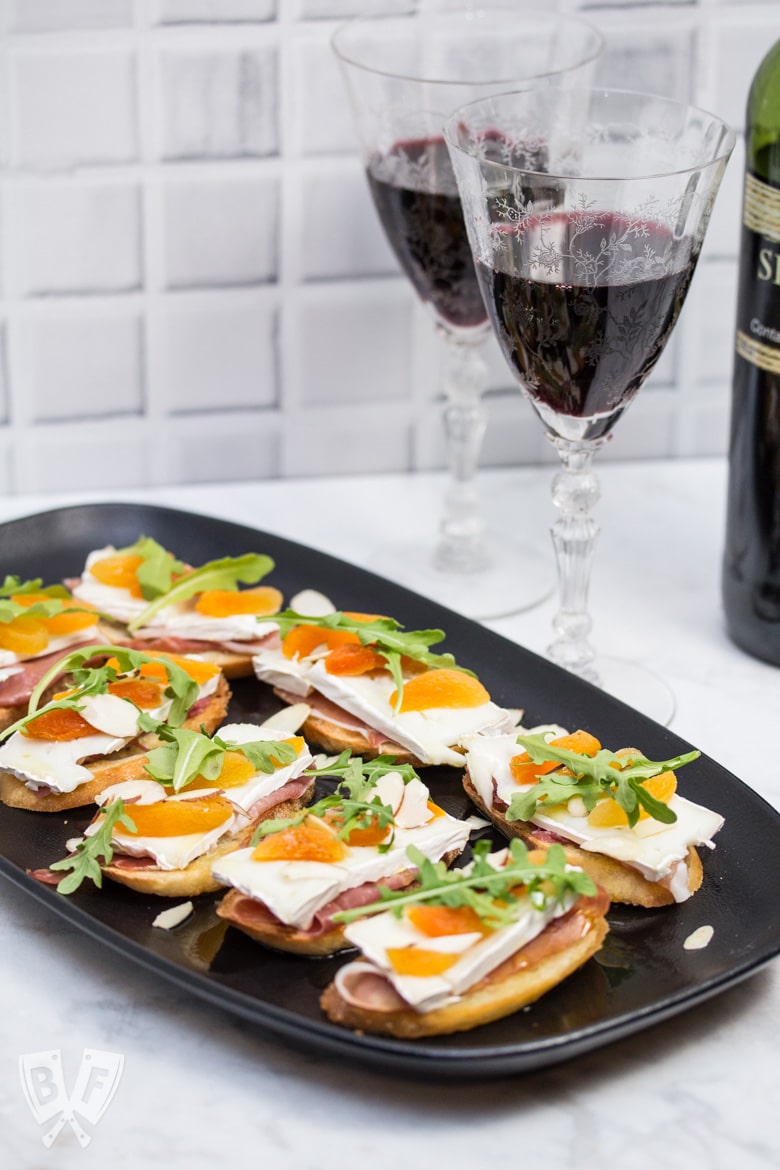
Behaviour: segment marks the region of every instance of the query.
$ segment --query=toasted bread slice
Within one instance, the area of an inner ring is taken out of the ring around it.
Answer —
[[[539,948],[537,939],[511,957],[454,1002],[429,1012],[418,1012],[404,1005],[399,996],[394,1010],[384,1011],[358,1007],[342,998],[334,982],[326,988],[320,1000],[321,1007],[331,1021],[363,1032],[382,1034],[403,1039],[412,1039],[469,1030],[512,1014],[538,999],[573,973],[599,950],[608,931],[608,925],[604,917],[606,900],[584,899],[571,912],[576,918],[576,929],[562,938],[559,945],[548,946],[539,958],[534,957]]]
[[[366,736],[357,729],[342,726],[316,714],[311,714],[303,724],[302,731],[306,740],[330,754],[338,754],[347,749],[367,760],[382,755],[394,755],[397,764],[410,764],[416,768],[427,766],[416,757],[407,749],[389,740],[385,740],[376,746],[371,746]]]
[[[335,925],[330,929],[316,935],[282,923],[262,902],[231,888],[216,908],[218,915],[254,940],[272,949],[314,957],[331,955],[346,949],[355,949],[345,937],[343,924]],[[251,921],[238,912],[238,907],[244,899],[254,904],[250,912]],[[456,849],[445,854],[442,859],[448,866],[460,855]],[[418,884],[414,878],[404,888],[412,889]],[[374,884],[381,885],[381,879]],[[274,809],[274,817],[279,815]]]
[[[653,908],[674,904],[675,899],[670,889],[643,876],[639,870],[604,855],[585,850],[573,843],[562,843],[568,862],[583,869],[607,892],[613,902]],[[466,771],[463,778],[464,789],[471,800],[505,835],[522,839],[530,848],[548,848],[549,839],[536,836],[536,827],[531,822],[509,821],[497,810],[484,803]],[[690,845],[687,858],[689,892],[693,894],[702,885],[703,873],[701,861],[696,849]]]
[[[58,793],[51,791],[36,793],[21,780],[9,772],[0,771],[0,801],[11,807],[46,812],[56,812],[90,805],[105,788],[123,781],[148,777],[144,770],[148,752],[161,744],[155,735],[145,735],[116,753],[93,761],[86,765],[95,778],[66,793]],[[231,692],[224,677],[220,677],[216,690],[209,698],[207,705],[184,722],[183,727],[199,731],[203,725],[209,733],[216,730],[225,719]]]
[[[175,870],[164,870],[152,864],[126,867],[112,863],[102,867],[103,873],[111,880],[142,893],[170,897],[188,897],[221,889],[221,885],[212,877],[212,865],[215,860],[237,849],[247,846],[257,825],[267,817],[282,818],[294,816],[308,801],[313,793],[315,781],[313,779],[302,796],[286,800],[268,809],[264,815],[241,830],[222,839],[213,850],[195,859],[184,868]],[[132,806],[128,812],[132,817]]]
[[[237,908],[242,901],[253,900],[238,890],[230,889],[216,907],[217,915],[256,941],[269,948],[286,952],[314,957],[329,956],[351,946],[344,936],[343,927],[339,926],[315,936],[284,924],[273,916],[262,903],[256,902],[257,911],[251,924],[237,914]]]

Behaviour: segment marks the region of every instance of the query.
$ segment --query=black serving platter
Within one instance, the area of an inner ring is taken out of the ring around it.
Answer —
[[[44,866],[63,855],[65,843],[89,819],[79,809],[59,816],[0,808],[0,872],[74,925],[140,964],[137,979],[162,975],[217,1006],[242,1016],[293,1045],[374,1065],[386,1072],[473,1080],[536,1069],[574,1057],[679,1013],[749,976],[780,952],[777,891],[780,886],[780,815],[748,787],[709,758],[702,757],[683,771],[680,791],[726,816],[714,853],[704,850],[705,883],[696,897],[681,905],[650,912],[616,906],[609,915],[610,932],[603,950],[571,978],[534,1005],[504,1020],[461,1034],[416,1042],[358,1035],[329,1023],[319,1009],[319,997],[341,960],[310,960],[269,952],[220,921],[213,910],[219,895],[200,897],[191,919],[170,933],[151,926],[167,899],[147,898],[107,882],[102,890],[83,888],[69,898],[29,877],[26,870]],[[607,746],[638,745],[652,758],[666,758],[692,746],[605,693],[476,624],[367,571],[278,537],[216,519],[154,506],[110,503],[63,508],[0,525],[1,572],[53,581],[79,573],[88,551],[107,544],[128,545],[141,534],[151,535],[191,564],[251,551],[271,554],[277,566],[267,579],[289,596],[298,589],[315,586],[342,608],[391,614],[409,628],[442,627],[459,662],[475,669],[499,704],[524,708],[526,725],[550,721],[594,731]],[[229,719],[261,722],[280,705],[268,688],[252,679],[235,684]],[[474,812],[462,790],[458,769],[436,768],[425,773],[437,801],[457,816]],[[706,949],[686,951],[682,943],[697,927],[710,924],[715,932]]]

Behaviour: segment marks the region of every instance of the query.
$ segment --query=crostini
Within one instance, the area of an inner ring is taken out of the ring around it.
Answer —
[[[649,761],[633,747],[614,752],[604,750],[597,739],[583,730],[568,736],[563,729],[537,729],[535,734],[470,737],[466,742],[465,790],[475,804],[507,835],[520,837],[530,846],[543,846],[553,840],[562,843],[569,861],[587,871],[614,901],[650,908],[686,901],[700,886],[704,875],[697,847],[714,848],[713,838],[723,824],[723,817],[678,795],[675,771],[700,755],[696,750],[662,762]]]
[[[393,889],[407,887],[416,880],[417,870],[407,857],[407,846],[415,845],[422,856],[453,861],[469,839],[470,825],[449,815],[431,801],[429,791],[411,767],[387,758],[365,761],[345,753],[322,771],[344,777],[335,792],[295,817],[284,820],[275,818],[261,826],[250,846],[213,862],[212,872],[223,885],[232,887],[218,906],[217,913],[253,939],[275,949],[307,955],[331,955],[347,946],[342,925],[333,923],[338,910],[373,901],[378,895],[378,881]]]
[[[321,996],[321,1007],[331,1021],[359,1031],[412,1039],[469,1030],[513,1013],[535,1001],[574,972],[599,950],[609,929],[605,917],[610,900],[581,869],[567,865],[561,846],[531,852],[518,840],[510,848],[490,854],[487,842],[477,843],[473,864],[450,872],[419,857],[420,887],[411,893],[383,891],[382,901],[340,914],[347,939],[361,951],[361,957],[343,966]]]
[[[192,897],[221,887],[212,874],[212,863],[246,844],[264,818],[295,815],[311,795],[315,780],[306,772],[313,760],[303,738],[288,732],[289,721],[282,717],[263,725],[229,724],[212,737],[190,730],[161,728],[162,745],[149,753],[144,767],[146,778],[121,782],[104,789],[96,801],[101,806],[82,837],[69,841],[70,855],[50,866],[54,875],[66,870],[57,887],[60,893],[72,893],[87,876],[100,885],[103,876],[141,893],[173,897]]]
[[[255,674],[287,702],[307,701],[314,710],[303,729],[307,739],[330,753],[347,749],[365,757],[389,754],[415,766],[441,764],[463,766],[464,758],[458,743],[465,735],[480,731],[496,733],[513,729],[519,714],[502,708],[492,701],[486,688],[473,673],[457,665],[451,654],[435,654],[430,649],[446,636],[439,630],[407,631],[393,618],[337,611],[319,616],[307,616],[288,609],[273,618],[280,634],[263,645],[253,659]]]
[[[251,657],[274,627],[258,627],[256,616],[273,614],[282,606],[282,594],[272,586],[256,584],[275,567],[271,557],[252,553],[237,557],[225,557],[194,568],[181,561],[151,538],[141,537],[133,545],[119,550],[111,545],[89,552],[80,578],[69,583],[76,598],[89,603],[114,620],[113,625],[104,627],[106,639],[143,648],[146,644],[157,649],[182,654],[200,654],[220,667],[227,678],[252,675]],[[239,590],[239,584],[257,586]]]
[[[143,777],[147,751],[160,744],[155,730],[162,721],[172,726],[213,731],[225,718],[231,692],[218,666],[191,658],[159,655],[99,644],[82,648],[62,660],[40,681],[31,698],[28,713],[0,735],[0,799],[9,806],[50,813],[91,804],[103,789],[122,780]],[[64,671],[73,684],[40,707],[39,702],[54,678]]]
[[[22,581],[18,576],[7,576],[0,590],[0,730],[9,726],[24,715],[32,693],[40,679],[50,671],[53,665],[79,646],[95,642],[99,636],[99,616],[92,607],[74,600],[69,592],[61,585],[43,586],[41,579]]]

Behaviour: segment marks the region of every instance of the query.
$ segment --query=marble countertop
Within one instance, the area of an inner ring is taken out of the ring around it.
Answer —
[[[404,1157],[418,1165],[532,1162],[548,1170],[651,1167],[774,1170],[780,1162],[780,1141],[775,1124],[780,1035],[780,967],[775,963],[725,993],[673,1019],[572,1062],[534,1073],[477,1084],[420,1083],[286,1048],[282,1042],[180,991],[77,931],[5,881],[0,890],[0,990],[3,1004],[0,1055],[0,1149],[3,1165],[19,1170],[100,1166],[175,1170],[238,1164],[241,1157],[276,1170],[394,1170]],[[780,807],[780,769],[762,750],[777,725],[780,672],[737,651],[725,635],[719,597],[726,464],[719,460],[602,464],[601,534],[591,595],[598,649],[650,664],[671,685],[677,703],[672,728]],[[369,567],[382,563],[388,541],[432,541],[443,481],[426,476],[342,478],[113,492],[111,499],[165,504],[265,528]],[[60,1049],[68,1088],[73,1085],[84,1048],[123,1054],[125,1064],[116,1096],[83,1149],[67,1124],[49,1150],[23,1096],[18,1069],[20,1055]],[[483,496],[496,532],[517,534],[547,556],[550,468],[483,473]],[[496,631],[543,654],[554,609],[552,598],[529,611],[489,622]],[[63,495],[0,500],[0,520],[97,497]]]

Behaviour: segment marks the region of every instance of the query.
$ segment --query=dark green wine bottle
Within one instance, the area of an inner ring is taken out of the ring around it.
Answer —
[[[748,98],[746,130],[746,165],[738,291],[729,464],[726,539],[722,579],[724,607],[729,634],[740,647],[761,659],[780,666],[780,40],[765,56],[754,78]]]

